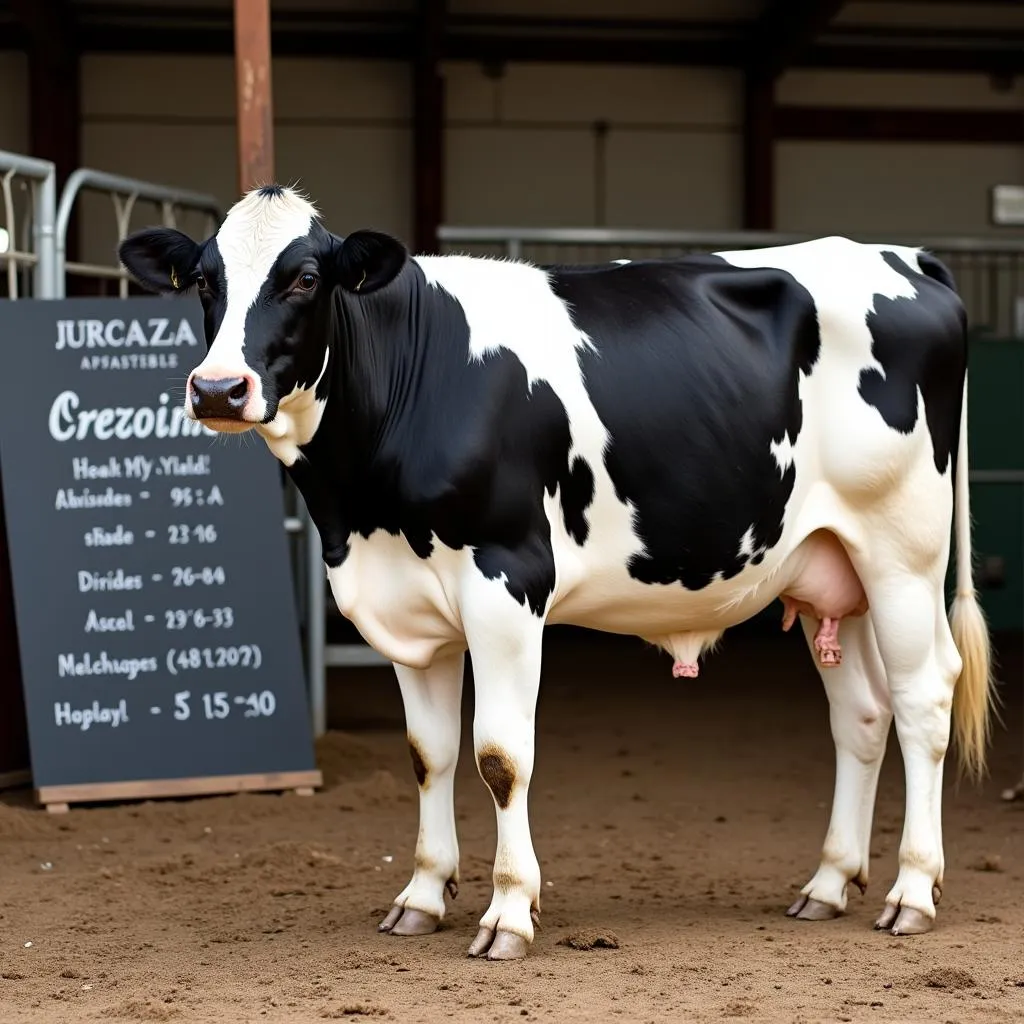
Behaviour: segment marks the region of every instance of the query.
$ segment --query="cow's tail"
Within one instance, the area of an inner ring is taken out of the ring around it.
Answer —
[[[956,551],[955,594],[949,618],[953,638],[962,659],[962,670],[954,689],[952,709],[953,731],[962,772],[976,779],[984,775],[994,701],[991,646],[988,627],[974,587],[968,466],[967,387],[965,378],[954,486],[954,527]]]

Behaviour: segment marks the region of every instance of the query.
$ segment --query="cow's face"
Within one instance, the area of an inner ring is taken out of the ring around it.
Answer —
[[[300,445],[307,442],[318,425],[327,391],[325,376],[338,323],[336,288],[364,296],[390,282],[400,271],[408,256],[400,241],[366,230],[339,239],[321,224],[314,206],[293,190],[271,185],[249,193],[231,209],[216,235],[200,244],[174,229],[146,229],[127,238],[118,249],[123,265],[145,288],[167,294],[197,290],[204,310],[207,356],[187,377],[185,414],[220,432],[241,432],[256,427],[270,442],[287,438]]]

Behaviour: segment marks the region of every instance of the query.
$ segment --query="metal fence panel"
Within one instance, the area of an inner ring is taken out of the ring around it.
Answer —
[[[546,228],[475,227],[443,225],[438,232],[443,252],[464,252],[495,257],[521,258],[540,264],[577,263],[601,263],[616,259],[640,259],[773,246],[807,240],[813,235],[772,232],[699,232],[586,228]],[[1024,336],[1024,241],[1004,239],[863,237],[860,241],[925,247],[946,263],[954,276],[973,331],[1006,338]]]
[[[220,202],[212,195],[157,184],[87,168],[80,168],[70,176],[63,190],[57,212],[56,225],[57,279],[60,298],[66,294],[66,279],[68,274],[94,278],[110,278],[118,280],[120,297],[128,297],[128,277],[122,266],[66,261],[66,241],[70,218],[79,195],[84,191],[100,192],[110,198],[116,223],[118,244],[128,235],[132,213],[139,199],[159,205],[163,226],[175,228],[179,209],[198,211],[207,216],[212,228],[223,218]]]
[[[0,265],[5,267],[8,298],[17,300],[20,289],[19,270],[27,268],[32,270],[32,297],[44,299],[57,295],[55,232],[56,206],[56,168],[51,162],[0,150],[0,204],[3,212],[4,246],[0,248]],[[18,185],[26,189],[30,213],[25,212],[23,202],[21,218],[15,190]]]

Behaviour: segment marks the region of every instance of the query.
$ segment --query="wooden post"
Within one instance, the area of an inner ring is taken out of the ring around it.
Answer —
[[[274,183],[274,155],[271,58],[270,0],[234,0],[234,18],[237,104],[239,188],[242,193],[256,186]]]
[[[446,0],[419,0],[418,35],[413,71],[414,126],[413,167],[414,249],[422,253],[435,253],[438,248],[437,229],[444,217],[444,80],[439,67],[442,51]]]
[[[750,230],[772,230],[774,225],[775,158],[774,109],[774,81],[771,77],[749,72],[744,76],[743,158],[743,228]]]

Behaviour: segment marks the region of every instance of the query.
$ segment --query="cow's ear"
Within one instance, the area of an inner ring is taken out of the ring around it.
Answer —
[[[368,230],[360,230],[350,234],[341,241],[336,251],[336,264],[339,284],[348,291],[360,294],[370,293],[388,284],[397,276],[404,266],[408,257],[407,250],[400,241],[386,234]]]
[[[183,292],[192,285],[192,273],[199,259],[201,247],[182,232],[169,228],[152,228],[139,231],[127,237],[118,247],[118,255],[121,262],[131,275],[144,287],[151,291],[166,294]]]

